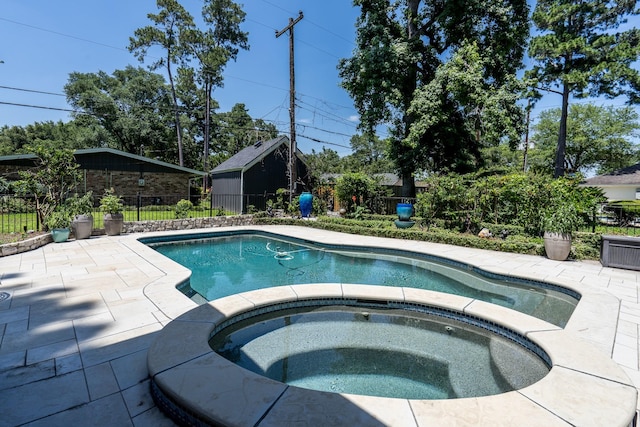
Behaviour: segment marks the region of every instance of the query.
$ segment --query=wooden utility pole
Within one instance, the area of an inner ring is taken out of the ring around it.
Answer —
[[[296,142],[295,119],[295,87],[294,54],[294,25],[300,21],[303,17],[302,11],[299,11],[299,16],[294,20],[293,18],[289,18],[289,23],[286,27],[279,31],[276,31],[276,39],[288,31],[289,35],[290,65],[290,136],[289,159],[289,203],[291,203],[295,184],[297,179],[296,156]]]

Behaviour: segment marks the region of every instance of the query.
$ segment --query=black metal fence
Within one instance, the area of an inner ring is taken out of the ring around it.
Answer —
[[[605,234],[617,234],[633,236],[640,236],[640,203],[628,202],[610,202],[594,207],[593,212],[583,231],[599,232]],[[217,194],[204,197],[191,197],[192,206],[187,215],[191,217],[208,217],[229,214],[235,214],[266,210],[268,199],[277,202],[276,194]],[[0,233],[21,233],[42,228],[36,213],[36,202],[33,196],[0,195]],[[148,196],[138,194],[123,196],[125,221],[159,220],[177,219],[176,206],[184,197],[173,195],[164,195]],[[390,215],[395,213],[397,203],[415,203],[415,199],[409,199],[398,197],[381,198],[378,204],[381,213]],[[99,196],[94,196],[94,228],[102,228],[102,213],[99,208]],[[241,210],[233,207],[238,205],[241,200]]]

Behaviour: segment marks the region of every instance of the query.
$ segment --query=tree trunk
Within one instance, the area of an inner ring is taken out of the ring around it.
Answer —
[[[554,178],[558,178],[565,175],[565,169],[564,165],[565,161],[567,127],[568,107],[569,91],[569,86],[566,82],[563,83],[562,102],[561,117],[555,161]]]

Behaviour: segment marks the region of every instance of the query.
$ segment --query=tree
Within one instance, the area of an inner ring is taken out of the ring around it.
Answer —
[[[105,132],[90,120],[80,120],[76,119],[66,123],[61,121],[55,122],[51,121],[35,122],[24,127],[16,126],[0,128],[0,155],[8,155],[31,152],[30,146],[45,142],[52,148],[63,148],[80,149],[100,146],[101,141],[106,137]],[[78,115],[83,119],[89,116]]]
[[[233,106],[231,111],[217,114],[212,117],[213,121],[212,126],[213,130],[212,135],[216,143],[214,147],[215,155],[209,157],[209,166],[216,166],[237,153],[244,148],[254,144],[258,141],[271,139],[277,137],[278,133],[277,129],[274,124],[269,124],[260,119],[255,120],[251,118],[244,104],[238,103]]]
[[[166,69],[170,84],[173,103],[174,118],[177,140],[179,165],[184,167],[183,148],[179,106],[172,69],[172,65],[178,65],[184,63],[189,55],[183,39],[185,33],[190,29],[194,29],[194,22],[192,17],[180,4],[177,0],[157,0],[157,5],[160,10],[158,14],[147,14],[148,17],[154,24],[135,30],[134,37],[130,37],[129,51],[134,53],[140,62],[144,62],[150,47],[158,46],[165,50],[165,55],[151,64],[150,69],[155,70],[162,67]]]
[[[83,114],[90,114],[109,134],[116,145],[114,148],[138,155],[142,149],[173,164],[175,157],[175,151],[171,150],[168,143],[176,141],[170,134],[171,112],[171,96],[162,76],[137,67],[128,66],[125,70],[115,70],[112,76],[102,71],[95,73],[71,73],[64,89],[69,103],[76,109],[82,110]]]
[[[554,166],[554,176],[558,177],[564,174],[569,96],[582,97],[603,95],[610,98],[625,95],[633,103],[640,101],[640,75],[633,65],[640,53],[640,31],[636,28],[621,32],[614,32],[628,17],[638,14],[635,0],[538,0],[532,19],[541,34],[531,40],[529,54],[537,64],[529,73],[529,77],[542,88],[563,95]],[[555,90],[550,87],[560,88]]]
[[[204,112],[204,169],[208,169],[211,110],[211,97],[214,87],[223,87],[223,77],[222,73],[229,60],[236,60],[240,48],[248,50],[248,33],[241,31],[240,25],[244,20],[246,15],[239,5],[231,0],[206,0],[202,9],[202,17],[208,30],[202,31],[192,28],[185,31],[185,43],[191,55],[197,59],[199,66],[197,75],[202,85],[205,99]]]
[[[357,45],[353,57],[340,61],[339,68],[343,86],[350,93],[361,116],[361,129],[371,134],[378,125],[389,125],[391,137],[389,154],[403,180],[402,195],[409,197],[415,194],[413,173],[419,169],[462,171],[476,167],[480,160],[479,139],[467,124],[468,115],[464,115],[464,98],[451,96],[445,91],[441,91],[439,104],[445,120],[438,120],[426,126],[424,122],[416,125],[424,111],[416,102],[418,92],[433,80],[440,65],[463,45],[474,42],[478,52],[483,58],[481,74],[484,90],[502,87],[522,64],[525,42],[528,35],[528,8],[525,0],[498,1],[476,0],[461,3],[441,1],[403,0],[354,0],[354,5],[361,7],[361,14],[357,21]]]
[[[350,142],[352,154],[346,156],[341,159],[342,169],[345,171],[356,172],[360,171],[370,174],[385,173],[394,171],[393,163],[389,158],[387,154],[388,150],[388,140],[382,140],[373,134],[352,135]]]
[[[617,108],[613,107],[601,107],[589,104],[576,104],[570,106],[567,121],[567,133],[564,169],[569,174],[594,170],[599,174],[606,173],[632,165],[639,160],[640,149],[632,142],[640,127],[638,123],[638,115],[632,107]],[[534,127],[533,142],[535,146],[530,162],[534,169],[550,170],[554,163],[554,157],[561,114],[561,109],[553,109],[542,112],[539,121]]]
[[[313,148],[311,154],[305,154],[305,160],[308,166],[310,174],[313,176],[316,181],[320,181],[322,174],[339,173],[341,172],[340,166],[341,160],[337,152],[334,150],[323,147],[321,152],[316,152]]]
[[[73,154],[73,150],[65,148],[54,147],[42,142],[28,148],[37,156],[36,168],[18,172],[21,179],[18,184],[24,194],[33,195],[40,224],[46,224],[46,220],[57,207],[61,205],[70,192],[77,184],[81,177],[79,166],[76,162]]]

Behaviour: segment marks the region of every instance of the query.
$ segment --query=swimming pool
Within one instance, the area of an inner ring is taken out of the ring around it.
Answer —
[[[176,417],[194,417],[197,422],[215,425],[291,425],[297,423],[319,425],[450,425],[464,423],[471,425],[517,425],[534,420],[540,425],[610,425],[629,427],[634,424],[637,391],[624,373],[608,356],[614,338],[606,331],[614,331],[619,302],[610,295],[559,275],[561,264],[534,257],[495,253],[428,243],[358,236],[299,227],[277,226],[244,226],[190,232],[167,232],[135,237],[130,246],[146,260],[165,274],[145,287],[145,293],[171,321],[160,332],[147,354],[153,399],[161,409]],[[386,398],[314,391],[275,381],[235,365],[214,352],[207,343],[218,327],[231,318],[276,304],[314,303],[319,300],[330,300],[330,304],[343,303],[415,304],[485,321],[490,328],[510,329],[538,344],[551,357],[552,369],[543,379],[521,390],[476,398],[431,400]],[[239,235],[254,234],[305,243],[312,239],[326,249],[363,250],[365,257],[381,249],[385,256],[414,255],[419,260],[442,260],[442,267],[456,275],[475,274],[482,279],[496,278],[521,285],[548,289],[547,284],[535,279],[549,280],[549,285],[572,290],[580,299],[565,329],[503,307],[476,299],[406,287],[358,285],[346,283],[308,284],[271,287],[229,296],[198,304],[195,298],[179,298],[179,286],[189,282],[192,271],[168,259],[146,244]],[[583,336],[606,352],[602,353],[574,335]],[[399,243],[406,251],[395,249]]]
[[[208,301],[243,292],[276,286],[309,283],[353,283],[425,289],[486,301],[534,316],[559,326],[566,324],[579,300],[579,295],[574,291],[546,283],[492,274],[459,262],[397,249],[376,249],[345,245],[331,245],[284,237],[265,232],[216,232],[193,235],[179,235],[168,238],[149,238],[140,240],[167,257],[190,269],[192,273],[189,285],[180,289],[189,296],[200,296]]]

